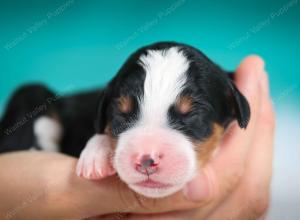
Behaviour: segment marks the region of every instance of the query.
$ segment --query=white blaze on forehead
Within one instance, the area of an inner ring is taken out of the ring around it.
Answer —
[[[185,74],[189,67],[189,63],[183,52],[176,46],[166,50],[149,50],[147,55],[140,56],[140,62],[146,72],[146,75],[144,85],[144,96],[141,102],[141,123],[149,124],[162,125],[167,122],[167,113],[170,106],[175,102],[176,98],[181,92],[186,81],[186,74]]]

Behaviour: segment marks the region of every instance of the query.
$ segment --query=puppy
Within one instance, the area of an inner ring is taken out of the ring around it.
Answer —
[[[71,96],[61,97],[46,106],[44,111],[39,112],[34,118],[18,128],[13,124],[29,111],[55,95],[44,86],[34,85],[21,88],[13,96],[8,106],[1,123],[0,151],[7,151],[34,148],[61,152],[76,156],[81,152],[76,171],[78,176],[88,179],[100,179],[117,173],[121,179],[134,191],[147,197],[157,198],[167,196],[182,189],[209,160],[217,149],[223,135],[230,123],[236,120],[241,128],[246,128],[250,117],[250,109],[247,101],[235,86],[231,78],[232,74],[224,71],[198,50],[188,45],[172,42],[160,42],[142,48],[133,53],[121,68],[117,74],[104,89]],[[6,132],[11,134],[2,135]]]

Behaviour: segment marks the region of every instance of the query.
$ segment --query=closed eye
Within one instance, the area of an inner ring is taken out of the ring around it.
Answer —
[[[134,98],[134,97],[123,95],[125,96],[121,96],[118,98],[114,99],[114,102],[113,107],[111,110],[112,119],[111,120],[112,128],[112,132],[113,136],[117,136],[124,131],[133,126],[133,124],[137,121],[139,113],[139,109],[138,108],[137,103]]]

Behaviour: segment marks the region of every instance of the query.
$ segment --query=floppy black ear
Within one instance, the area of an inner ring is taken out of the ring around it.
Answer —
[[[101,93],[98,98],[97,110],[95,124],[95,129],[97,133],[104,134],[105,129],[107,124],[107,111],[109,104],[109,90],[108,88],[101,90]]]
[[[232,79],[228,79],[228,84],[231,91],[230,100],[231,104],[233,108],[233,112],[234,116],[237,120],[240,127],[242,128],[246,128],[249,122],[250,118],[250,109],[249,104],[247,100],[240,92],[236,87]]]

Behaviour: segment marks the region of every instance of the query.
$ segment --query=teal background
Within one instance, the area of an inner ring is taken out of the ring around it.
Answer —
[[[0,1],[0,107],[4,105],[9,95],[18,86],[24,83],[35,81],[45,82],[53,88],[59,91],[79,90],[102,85],[112,77],[131,52],[143,45],[162,40],[173,40],[190,44],[200,49],[226,69],[234,69],[247,54],[260,54],[266,61],[266,67],[270,74],[272,93],[274,100],[293,100],[296,104],[300,96],[298,84],[300,77],[298,69],[300,46],[299,42],[300,34],[299,22],[300,18],[300,5],[298,0],[287,1],[283,0],[271,1],[220,1],[172,0],[160,1],[156,0],[148,1],[81,1],[77,0],[63,1],[52,0],[44,1]],[[281,15],[269,20],[272,13],[276,13],[285,6],[291,4]],[[49,13],[56,14],[49,18]]]
[[[0,1],[0,114],[11,92],[22,84],[32,82],[43,82],[60,93],[67,93],[104,85],[115,74],[129,54],[143,45],[158,41],[171,40],[187,43],[197,47],[226,69],[233,70],[246,55],[258,54],[265,59],[271,86],[271,92],[277,116],[277,125],[275,145],[274,173],[272,185],[272,203],[268,220],[300,220],[300,175],[299,170],[300,142],[300,84],[299,64],[300,60],[300,0],[250,0],[238,1],[156,0],[146,1],[132,0],[124,1],[108,0],[99,1],[85,0],[32,0],[22,1],[10,0]]]

